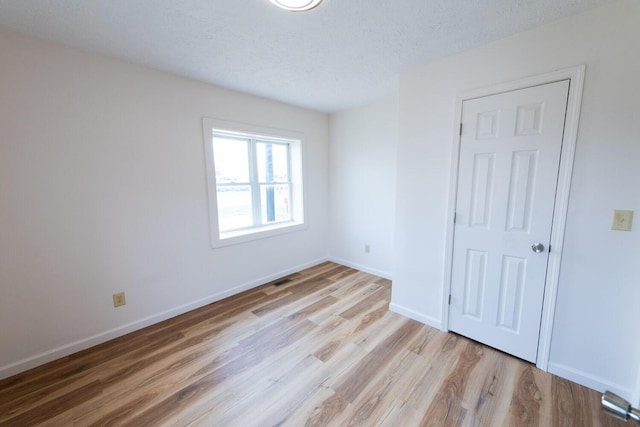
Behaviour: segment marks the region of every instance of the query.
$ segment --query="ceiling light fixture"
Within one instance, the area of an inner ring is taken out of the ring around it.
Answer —
[[[301,11],[306,11],[314,8],[320,4],[323,0],[270,0],[271,3],[283,9],[296,12]]]

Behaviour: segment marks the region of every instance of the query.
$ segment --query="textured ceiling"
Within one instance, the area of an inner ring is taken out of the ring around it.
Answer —
[[[301,13],[278,10],[266,0],[0,0],[0,27],[223,86],[323,112],[332,112],[361,105],[393,93],[400,73],[415,65],[424,63],[575,14],[610,1],[600,0],[328,0],[312,11]]]

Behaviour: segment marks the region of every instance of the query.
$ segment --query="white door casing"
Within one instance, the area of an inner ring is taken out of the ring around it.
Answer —
[[[449,329],[532,362],[536,361],[555,198],[569,86],[569,79],[547,84],[464,101],[462,111],[456,208],[451,279],[451,301],[449,311]],[[537,253],[531,247],[537,244],[545,249]]]

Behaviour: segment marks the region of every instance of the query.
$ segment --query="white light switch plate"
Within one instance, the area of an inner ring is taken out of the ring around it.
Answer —
[[[614,210],[613,217],[612,230],[631,231],[632,227],[633,215],[634,211],[630,210]]]

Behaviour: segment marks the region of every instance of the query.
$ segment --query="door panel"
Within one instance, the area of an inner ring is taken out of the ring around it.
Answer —
[[[473,180],[471,184],[472,188],[470,211],[470,226],[477,228],[488,229],[489,223],[493,187],[494,161],[495,157],[493,153],[482,153],[474,155]]]
[[[463,102],[453,255],[449,329],[530,361],[536,358],[550,236],[569,85],[569,80],[558,82],[470,100]],[[533,253],[531,246],[538,243],[545,245],[545,252]]]
[[[528,232],[531,226],[533,185],[537,167],[538,151],[519,151],[513,153],[511,177],[510,178],[510,189],[508,202],[507,227],[507,231],[517,231]]]
[[[486,273],[487,252],[468,249],[467,253],[467,257],[465,266],[466,268],[464,295],[464,315],[474,317],[478,319],[482,318],[483,299],[486,280]]]

